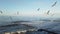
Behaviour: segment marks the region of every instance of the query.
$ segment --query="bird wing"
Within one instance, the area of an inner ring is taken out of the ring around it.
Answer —
[[[49,15],[50,10],[48,10],[47,13]]]
[[[52,6],[53,7],[57,4],[57,0]]]
[[[0,11],[1,14],[4,12]]]

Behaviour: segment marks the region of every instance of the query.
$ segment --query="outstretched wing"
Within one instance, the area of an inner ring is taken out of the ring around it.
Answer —
[[[57,0],[52,6],[53,7],[57,4]]]
[[[47,13],[48,16],[50,11],[50,10],[48,10]]]

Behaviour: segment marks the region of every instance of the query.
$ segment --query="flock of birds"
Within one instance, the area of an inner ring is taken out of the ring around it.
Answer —
[[[54,7],[57,3],[57,1],[55,1],[53,5],[50,7]],[[49,15],[50,14],[50,10],[48,10],[46,14]],[[0,11],[0,14],[3,14],[3,11]],[[40,8],[38,8],[37,11],[40,11]],[[17,15],[19,15],[19,12],[17,12]],[[11,21],[12,19],[12,17],[10,16]],[[54,15],[53,13],[52,16]]]
[[[57,3],[57,1],[55,1],[53,5],[50,7],[54,7]],[[50,14],[50,10],[48,10],[46,14],[49,15]],[[40,8],[38,8],[37,11],[40,11]],[[52,16],[54,15],[53,13]]]

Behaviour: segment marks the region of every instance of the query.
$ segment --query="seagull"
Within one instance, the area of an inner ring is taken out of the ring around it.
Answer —
[[[52,6],[53,7],[57,4],[57,0]]]
[[[41,9],[39,8],[36,10],[39,11]]]
[[[48,16],[50,11],[50,10],[48,10],[47,13]]]
[[[0,11],[1,14],[4,12]]]
[[[19,15],[19,12],[17,12],[17,15]]]

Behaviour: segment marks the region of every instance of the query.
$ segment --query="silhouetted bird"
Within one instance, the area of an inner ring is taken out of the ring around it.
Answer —
[[[52,6],[53,7],[57,4],[57,0]]]
[[[1,14],[4,12],[0,11]]]
[[[36,10],[39,11],[41,9],[39,8]]]
[[[19,15],[19,12],[17,12],[17,15]]]
[[[50,10],[48,10],[47,13],[48,16],[50,11]]]

